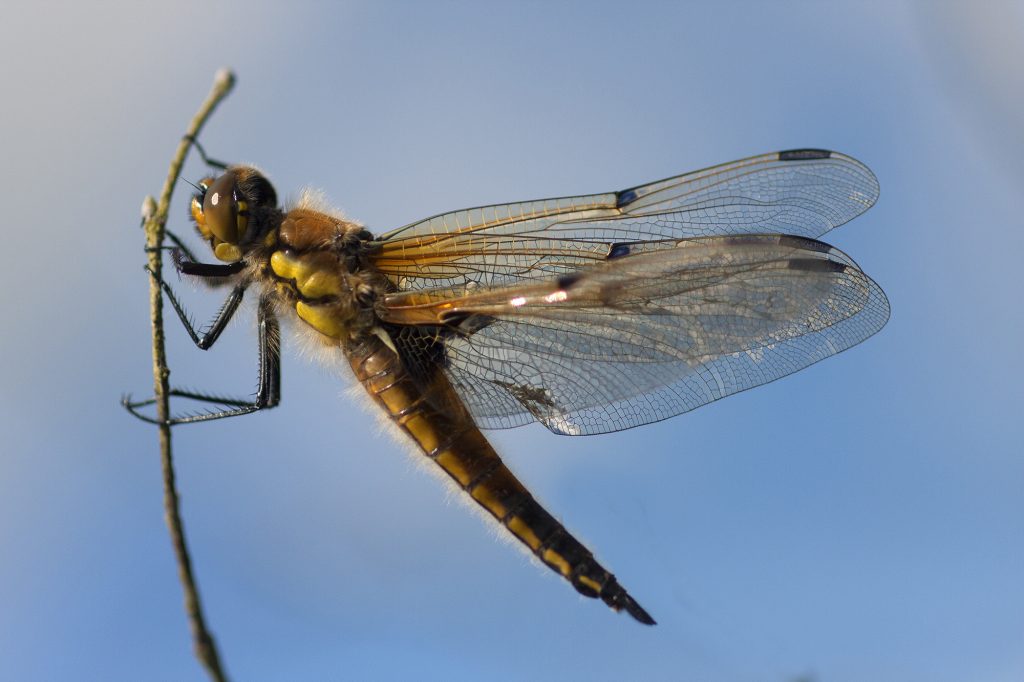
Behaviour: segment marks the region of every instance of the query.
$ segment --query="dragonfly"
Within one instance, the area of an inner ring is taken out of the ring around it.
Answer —
[[[619,191],[479,207],[440,214],[377,236],[326,205],[318,192],[306,192],[289,208],[279,206],[275,189],[263,173],[250,166],[215,164],[222,173],[200,181],[190,204],[191,220],[217,262],[200,262],[178,239],[172,254],[179,273],[231,290],[217,316],[205,327],[197,329],[167,282],[160,285],[194,343],[203,350],[213,347],[249,290],[257,295],[259,368],[256,395],[244,400],[176,388],[170,395],[205,403],[207,411],[173,416],[169,424],[185,424],[248,414],[278,405],[281,393],[281,319],[296,337],[351,368],[357,382],[403,435],[530,553],[584,594],[651,626],[656,621],[574,535],[548,512],[506,465],[481,431],[539,422],[556,434],[583,435],[613,432],[662,420],[792,373],[857,344],[879,331],[889,318],[889,304],[881,288],[845,253],[817,239],[873,206],[880,190],[873,172],[852,157],[822,149],[798,149],[759,155]],[[140,419],[156,422],[142,409],[154,401],[125,399],[125,406]]]

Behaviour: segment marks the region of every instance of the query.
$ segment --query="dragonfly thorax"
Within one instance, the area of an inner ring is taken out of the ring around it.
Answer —
[[[372,332],[378,323],[374,305],[377,300],[393,288],[388,279],[366,262],[367,244],[372,238],[369,232],[357,223],[349,221],[322,205],[315,194],[306,194],[281,218],[278,228],[266,236],[267,246],[265,265],[258,271],[275,296],[292,308],[301,320],[327,338],[322,340],[329,342],[352,343]]]
[[[274,296],[288,304],[302,321],[333,341],[348,343],[368,332],[375,324],[376,316],[372,305],[379,292],[368,273],[348,270],[342,257],[329,251],[299,252],[289,248],[281,248],[271,252],[266,270],[267,284],[272,284]]]

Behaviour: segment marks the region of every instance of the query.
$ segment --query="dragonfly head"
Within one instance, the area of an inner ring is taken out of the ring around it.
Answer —
[[[235,262],[241,259],[248,247],[258,242],[274,225],[273,217],[280,214],[277,204],[276,192],[270,182],[255,168],[244,166],[232,166],[217,178],[206,178],[199,183],[199,190],[193,197],[191,204],[191,215],[201,236],[209,242],[217,259],[226,262]]]

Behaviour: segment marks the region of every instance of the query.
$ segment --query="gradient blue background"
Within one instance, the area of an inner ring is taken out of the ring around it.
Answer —
[[[174,431],[184,517],[208,617],[233,679],[585,679],[1011,681],[1024,679],[1024,454],[1022,443],[1021,267],[1024,164],[1024,7],[1019,3],[296,3],[10,3],[0,23],[0,186],[4,195],[0,419],[0,678],[15,680],[198,680],[162,507],[156,433],[118,408],[120,392],[151,390],[147,292],[138,211],[144,194],[158,192],[178,138],[220,65],[236,69],[240,84],[203,134],[211,154],[263,166],[284,194],[311,184],[377,232],[463,206],[609,190],[766,151],[805,146],[835,148],[865,161],[880,178],[882,198],[872,211],[827,237],[881,283],[894,306],[890,325],[862,346],[792,377],[660,424],[599,438],[559,438],[537,426],[492,434],[510,464],[554,512],[583,538],[661,624],[647,629],[580,596],[506,543],[414,463],[345,392],[347,381],[286,351],[283,406],[271,413]],[[199,353],[175,323],[167,328],[174,383],[245,393],[255,384],[255,336],[248,320],[234,324],[213,352]],[[181,283],[196,316],[213,314],[220,299]],[[178,192],[172,226],[186,232],[186,192]],[[196,180],[205,170],[193,159],[185,174]]]

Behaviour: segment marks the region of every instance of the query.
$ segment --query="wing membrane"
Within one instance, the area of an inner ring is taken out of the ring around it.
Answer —
[[[385,323],[434,327],[450,332],[444,342],[446,371],[481,427],[508,427],[539,420],[555,433],[590,434],[619,430],[663,419],[780,377],[855,345],[880,329],[888,318],[889,306],[881,289],[842,252],[816,240],[780,235],[739,235],[656,242],[647,250],[545,281],[482,290],[457,286],[388,295],[378,313]],[[406,349],[411,363],[416,361],[416,347]]]
[[[446,213],[406,226],[380,237],[371,258],[375,267],[389,276],[399,289],[416,290],[452,286],[499,286],[522,280],[543,281],[619,255],[654,249],[684,238],[740,234],[780,233],[815,238],[855,217],[872,205],[878,197],[878,185],[871,171],[854,159],[840,153],[821,150],[795,150],[752,157],[617,192],[489,206]]]

